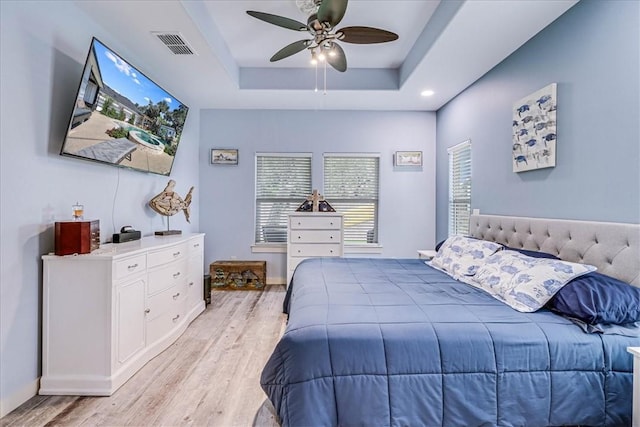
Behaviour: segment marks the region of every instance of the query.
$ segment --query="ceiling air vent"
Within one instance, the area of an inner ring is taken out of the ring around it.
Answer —
[[[180,33],[176,32],[151,32],[165,45],[176,55],[191,55],[195,54],[194,50],[189,46]]]

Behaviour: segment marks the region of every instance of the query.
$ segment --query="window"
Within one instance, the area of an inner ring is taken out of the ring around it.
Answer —
[[[371,243],[378,243],[377,223],[378,209],[379,177],[379,154],[333,154],[325,153],[324,158],[324,190],[323,195],[337,212],[343,213],[344,227],[344,245],[357,245]]]
[[[471,141],[467,140],[448,149],[449,167],[449,236],[457,234],[468,234],[471,209]]]
[[[255,243],[286,243],[288,214],[294,211],[312,191],[311,182],[311,154],[306,153],[288,154],[274,154],[256,153],[256,210]]]

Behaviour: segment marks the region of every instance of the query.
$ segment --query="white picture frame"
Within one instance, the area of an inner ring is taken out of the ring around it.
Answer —
[[[512,139],[512,150],[513,172],[517,173],[536,169],[556,167],[556,157],[557,123],[556,119],[557,109],[557,84],[553,83],[515,102],[513,106]]]
[[[394,155],[394,166],[399,167],[413,166],[414,167],[421,167],[423,164],[422,151],[396,151]]]
[[[229,149],[215,148],[211,150],[211,164],[216,165],[238,165],[238,149]]]

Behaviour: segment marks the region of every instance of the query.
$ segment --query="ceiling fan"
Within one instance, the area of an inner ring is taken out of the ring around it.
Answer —
[[[300,40],[287,45],[272,56],[269,61],[274,62],[288,57],[306,49],[312,53],[312,62],[325,60],[338,71],[343,72],[347,70],[347,60],[343,50],[336,41],[358,44],[368,44],[389,42],[398,39],[398,35],[392,32],[376,28],[361,26],[344,27],[340,29],[335,29],[344,16],[347,6],[348,0],[308,0],[313,3],[311,9],[307,8],[311,13],[306,24],[293,19],[267,13],[254,11],[246,11],[250,16],[274,25],[300,32],[308,31],[313,38]]]

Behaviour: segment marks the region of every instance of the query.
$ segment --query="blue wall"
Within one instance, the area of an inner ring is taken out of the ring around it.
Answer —
[[[267,259],[267,281],[285,283],[285,253],[252,253],[251,246],[254,240],[255,180],[255,152],[312,152],[312,186],[322,192],[322,155],[326,152],[380,152],[379,241],[383,246],[382,257],[415,257],[417,249],[433,247],[435,236],[435,113],[429,112],[301,111],[265,110],[203,110],[201,114],[200,181],[202,198],[201,205],[200,231],[207,234],[205,241],[205,264],[221,259]],[[393,169],[393,153],[398,150],[423,150],[424,168],[404,170]],[[209,164],[209,152],[211,148],[239,148],[239,166],[217,166]]]
[[[1,1],[0,90],[1,95],[0,196],[0,417],[37,393],[40,372],[42,284],[42,255],[53,251],[53,222],[70,219],[72,205],[77,201],[85,205],[85,217],[100,220],[102,243],[123,225],[131,225],[148,235],[157,230],[166,228],[166,221],[147,206],[147,201],[165,188],[168,178],[60,156],[59,154],[92,36],[97,37],[119,52],[127,53],[126,47],[118,43],[71,2]],[[187,231],[197,231],[199,227],[198,161],[199,117],[197,106],[182,97],[187,105],[195,107],[188,117],[171,176],[176,181],[178,193],[184,196],[190,185],[196,185],[196,193],[193,198],[191,224],[186,223],[182,214],[172,217],[171,226]],[[159,81],[162,86],[171,89],[171,82]]]
[[[448,158],[446,148],[470,138],[472,142],[472,206],[483,213],[639,223],[640,216],[640,2],[583,0],[437,112],[437,239],[444,239],[447,233]],[[511,145],[512,103],[553,82],[558,83],[557,167],[520,173],[512,173]]]
[[[321,188],[322,152],[381,152],[380,233],[382,256],[415,257],[415,249],[432,247],[435,240],[436,160],[437,154],[437,237],[446,235],[447,177],[446,148],[469,138],[473,140],[474,172],[473,206],[492,213],[640,222],[639,2],[582,0],[562,17],[437,113],[430,112],[254,111],[205,110],[198,114],[198,106],[183,99],[192,109],[172,174],[182,195],[190,185],[196,185],[190,225],[179,214],[170,222],[178,229],[206,232],[206,263],[219,259],[269,259],[268,276],[284,278],[284,253],[253,253],[255,152],[313,152],[314,186]],[[13,408],[36,393],[40,366],[40,324],[42,269],[40,255],[53,250],[52,222],[69,217],[71,203],[83,201],[88,216],[101,219],[102,233],[105,238],[122,225],[131,224],[147,235],[166,225],[146,205],[148,199],[163,189],[168,179],[57,156],[90,39],[94,35],[129,58],[128,50],[71,2],[1,2],[1,52],[0,241],[0,415]],[[559,111],[557,168],[516,174],[511,171],[511,108],[514,101],[552,82],[558,82]],[[423,150],[425,166],[420,170],[393,170],[392,153],[398,150]],[[240,148],[240,164],[235,167],[209,165],[209,149],[216,147]],[[172,82],[158,82],[170,90]]]

